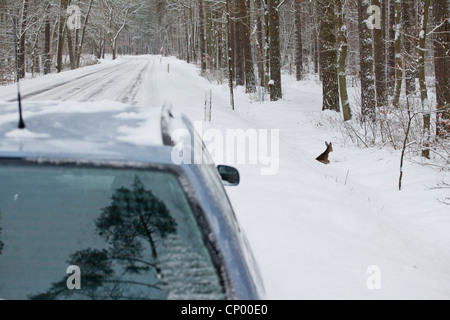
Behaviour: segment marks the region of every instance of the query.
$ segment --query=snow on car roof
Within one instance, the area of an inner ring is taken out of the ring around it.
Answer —
[[[161,120],[162,108],[149,107],[144,108],[111,101],[91,102],[63,102],[52,101],[48,102],[24,102],[23,113],[26,127],[23,131],[17,128],[19,116],[17,103],[11,102],[0,102],[0,154],[13,153],[19,155],[23,153],[56,154],[80,154],[103,155],[129,152],[130,147],[163,146],[161,127]]]

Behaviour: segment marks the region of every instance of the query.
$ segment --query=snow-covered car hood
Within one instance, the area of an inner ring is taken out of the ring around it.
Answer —
[[[72,155],[76,154],[91,155],[99,157],[113,157],[124,153],[127,157],[134,156],[129,152],[138,152],[149,146],[159,147],[163,145],[161,130],[161,108],[143,108],[110,101],[102,102],[36,102],[25,104],[24,113],[26,128],[22,130],[17,128],[18,115],[16,103],[0,103],[0,153],[29,153],[36,154],[43,153]]]

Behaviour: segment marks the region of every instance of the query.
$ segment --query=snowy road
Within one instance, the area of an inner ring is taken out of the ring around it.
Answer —
[[[141,98],[142,88],[144,79],[148,79],[147,75],[151,70],[154,60],[135,58],[129,58],[117,63],[104,63],[94,66],[73,71],[65,72],[59,75],[51,75],[43,78],[38,82],[31,80],[26,80],[21,84],[22,97],[25,100],[36,101],[79,101],[83,102],[90,101],[110,100],[135,105],[143,102]],[[10,102],[16,101],[16,93],[13,87],[9,87],[1,91],[0,96],[0,100]]]

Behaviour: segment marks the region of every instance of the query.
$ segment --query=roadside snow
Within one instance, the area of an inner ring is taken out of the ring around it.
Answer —
[[[226,129],[280,129],[280,171],[274,176],[261,176],[260,165],[235,165],[241,172],[242,184],[238,187],[227,188],[238,217],[246,232],[260,266],[269,299],[450,299],[450,209],[437,200],[447,197],[445,190],[430,190],[437,182],[450,179],[449,172],[441,172],[408,161],[405,167],[404,190],[399,192],[397,188],[399,171],[400,153],[396,151],[372,149],[361,149],[346,144],[338,130],[331,130],[322,125],[322,87],[314,81],[296,82],[294,78],[287,75],[283,77],[284,100],[277,102],[256,102],[243,92],[243,87],[236,90],[236,112],[231,111],[227,86],[208,82],[205,78],[199,77],[197,68],[172,58],[164,58],[160,64],[155,64],[160,100],[171,100],[174,106],[188,115],[192,121],[202,121],[204,117],[205,93],[213,90],[212,123],[203,123],[204,132],[211,128],[222,130],[224,137]],[[325,150],[324,141],[333,141],[334,152],[330,154],[331,165],[325,166],[314,159]],[[370,289],[378,284],[380,289]],[[166,72],[170,63],[170,75]]]
[[[203,123],[203,134],[212,128],[224,134],[230,129],[255,130],[279,130],[279,169],[276,175],[261,176],[261,165],[237,164],[235,160],[224,163],[235,166],[241,171],[241,186],[227,189],[239,220],[248,237],[263,275],[268,299],[450,299],[450,209],[438,201],[449,195],[447,191],[429,189],[442,180],[449,181],[450,175],[409,161],[405,163],[404,189],[400,193],[397,189],[400,155],[396,150],[360,149],[346,143],[338,130],[323,126],[322,89],[315,81],[296,82],[294,78],[284,75],[283,80],[284,100],[277,102],[256,102],[256,96],[245,95],[243,88],[236,88],[236,112],[231,110],[227,85],[213,83],[199,76],[199,69],[176,58],[140,57],[138,62],[126,57],[111,64],[115,69],[113,74],[129,72],[130,67],[144,66],[138,88],[128,86],[125,95],[110,96],[112,100],[133,99],[142,107],[129,110],[121,103],[105,101],[105,94],[94,95],[90,92],[80,93],[82,100],[91,97],[93,102],[82,103],[68,102],[61,104],[50,101],[46,110],[33,110],[33,97],[24,100],[24,119],[53,112],[86,113],[97,108],[113,112],[115,121],[139,120],[154,106],[160,106],[166,101],[170,101],[176,110],[184,113],[194,122],[204,120],[205,96],[212,92],[212,122]],[[25,81],[23,85],[24,91],[38,89],[100,71],[107,67],[99,65],[69,72]],[[145,145],[148,135],[143,126],[123,126],[123,139]],[[14,105],[0,102],[0,125],[16,120]],[[324,141],[333,142],[334,151],[330,155],[330,165],[326,166],[314,160],[325,148]],[[56,99],[74,89],[69,86],[45,94],[42,98]],[[107,93],[124,91],[122,82],[110,80]],[[0,100],[6,100],[14,94],[13,87],[0,88]],[[51,124],[50,134],[57,134],[57,124]],[[12,127],[7,135],[18,135]],[[379,289],[368,289],[373,285],[380,285]],[[218,158],[217,150],[210,150]],[[107,89],[99,85],[96,90]]]

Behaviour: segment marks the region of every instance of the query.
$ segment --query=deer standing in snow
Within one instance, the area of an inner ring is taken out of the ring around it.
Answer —
[[[326,141],[325,144],[327,148],[320,156],[316,158],[316,160],[325,164],[329,164],[331,162],[328,159],[329,153],[333,151],[332,144],[330,141],[329,145]]]

